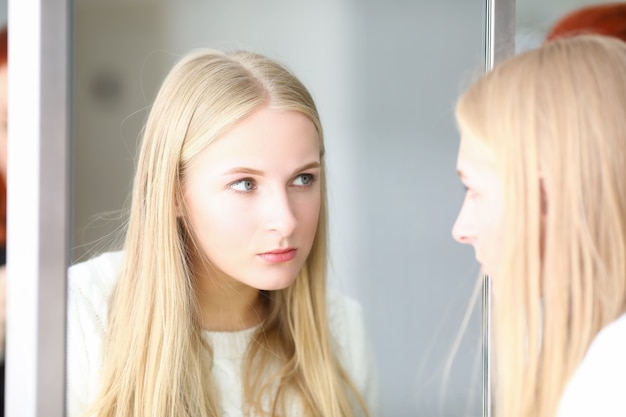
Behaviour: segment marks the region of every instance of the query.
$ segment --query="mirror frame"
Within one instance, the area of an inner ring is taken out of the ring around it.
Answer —
[[[516,23],[515,16],[516,0],[485,0],[485,72],[491,71],[496,63],[512,56],[515,52],[515,31]],[[492,297],[490,276],[484,275],[482,291],[482,362],[483,366],[482,373],[482,417],[491,417],[493,409],[492,384],[491,317]]]
[[[65,415],[65,344],[66,322],[66,277],[68,264],[69,208],[69,62],[70,0],[8,0],[9,52],[9,74],[10,84],[8,112],[9,122],[7,208],[8,217],[7,278],[7,323],[5,416],[60,417]]]

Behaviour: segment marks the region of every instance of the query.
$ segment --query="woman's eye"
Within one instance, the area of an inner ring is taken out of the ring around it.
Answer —
[[[250,179],[243,179],[236,182],[232,183],[230,187],[236,191],[246,192],[251,191],[255,188],[255,186],[254,181]]]
[[[478,194],[476,190],[470,187],[464,185],[464,189],[466,198],[474,199],[478,197]]]
[[[293,182],[293,185],[300,186],[306,186],[311,184],[314,180],[314,175],[312,174],[299,174]]]

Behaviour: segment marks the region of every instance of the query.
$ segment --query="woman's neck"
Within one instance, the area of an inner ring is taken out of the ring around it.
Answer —
[[[202,328],[211,331],[237,331],[252,327],[262,322],[267,315],[267,309],[259,290],[244,284],[222,273],[212,273],[211,275],[203,274],[197,278],[196,295],[198,302]]]

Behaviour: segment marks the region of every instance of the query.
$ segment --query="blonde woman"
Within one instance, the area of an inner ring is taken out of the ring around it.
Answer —
[[[244,52],[229,54],[204,49],[187,55],[173,68],[161,87],[148,118],[139,155],[124,251],[104,254],[70,269],[68,352],[68,416],[128,417],[137,416],[207,417],[244,416],[366,416],[377,407],[375,381],[360,308],[355,302],[326,289],[327,225],[323,133],[316,107],[307,89],[284,67],[262,56]]]
[[[517,417],[626,416],[626,43],[613,38],[588,35],[557,40],[504,62],[472,85],[459,99],[456,112],[461,138],[458,159],[458,172],[468,191],[453,230],[454,237],[460,242],[472,245],[484,272],[491,275],[493,283],[495,416]]]

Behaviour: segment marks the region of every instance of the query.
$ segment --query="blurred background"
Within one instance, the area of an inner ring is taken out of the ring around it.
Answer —
[[[455,99],[468,83],[483,71],[484,0],[315,0],[202,0],[73,0],[72,12],[72,227],[71,236],[72,262],[77,262],[119,245],[131,188],[136,148],[151,103],[166,73],[181,55],[195,48],[248,49],[268,55],[290,67],[312,92],[321,114],[326,136],[330,215],[331,285],[359,300],[364,309],[372,345],[378,361],[383,410],[387,417],[420,416],[477,416],[481,414],[480,298],[464,331],[462,325],[479,272],[471,249],[453,242],[450,231],[463,198],[463,189],[454,172],[458,139],[453,114]],[[518,0],[516,40],[519,51],[540,45],[548,28],[564,13],[593,1],[561,0]],[[0,0],[0,23],[6,23],[6,0]],[[453,346],[460,336],[460,346],[454,355]]]

